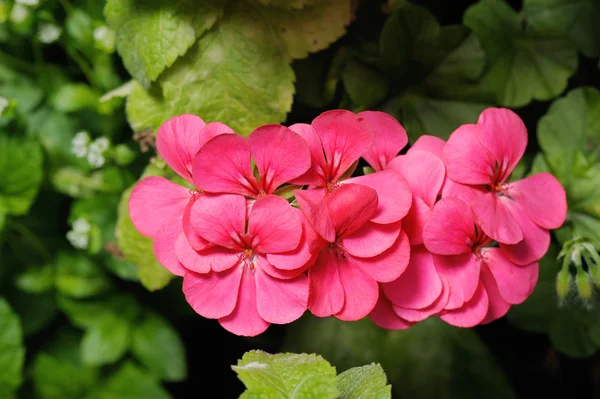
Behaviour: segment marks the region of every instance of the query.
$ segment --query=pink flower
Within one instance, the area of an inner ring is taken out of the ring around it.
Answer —
[[[468,204],[457,198],[444,198],[437,203],[424,229],[423,235],[426,248],[433,254],[433,264],[438,275],[446,280],[449,297],[440,317],[450,324],[462,327],[470,327],[478,324],[490,322],[506,314],[511,305],[523,302],[532,292],[538,277],[538,264],[534,262],[524,266],[516,264],[506,257],[502,248],[504,244],[500,243],[500,248],[487,246],[492,241],[473,218]],[[385,291],[389,298],[390,293]]]
[[[239,194],[252,198],[256,198],[274,193],[278,187],[302,175],[308,170],[311,164],[311,157],[308,146],[302,138],[284,126],[278,125],[264,125],[254,130],[247,139],[237,135],[232,135],[217,137],[206,144],[198,153],[193,163],[194,183],[203,188],[206,192]],[[254,175],[251,164],[252,157],[255,162],[259,177],[258,180]]]
[[[407,182],[401,175],[391,170],[387,170],[368,175],[342,180],[353,172],[361,156],[366,156],[378,165],[382,165],[390,154],[398,152],[406,143],[402,144],[402,134],[406,135],[400,125],[389,115],[379,112],[364,112],[357,115],[349,111],[336,110],[323,113],[314,119],[311,125],[303,124],[293,125],[289,128],[304,138],[310,149],[311,157],[311,168],[304,174],[291,182],[295,184],[308,185],[308,190],[294,190],[297,201],[306,217],[316,231],[328,242],[336,241],[333,217],[328,212],[328,207],[322,205],[326,198],[339,187],[344,184],[359,184],[374,189],[378,197],[377,209],[370,220],[374,223],[383,224],[399,222],[408,212],[411,202],[411,193]],[[375,140],[371,126],[388,128],[394,121],[400,127],[401,132],[385,133],[383,137],[400,136],[398,142],[389,144],[389,148],[385,148],[385,143],[391,143],[383,139],[376,150],[372,150]]]
[[[309,269],[310,291],[308,306],[312,313],[321,317],[333,315],[341,320],[358,320],[369,314],[376,305],[379,294],[378,282],[385,282],[395,280],[407,266],[410,254],[410,247],[405,233],[401,231],[401,222],[386,224],[379,224],[372,221],[378,212],[378,196],[374,189],[358,184],[344,184],[332,191],[322,203],[332,218],[334,238],[325,242],[314,265]]]
[[[182,219],[185,211],[197,194],[188,188],[179,185],[165,178],[158,176],[146,177],[136,184],[129,199],[129,210],[131,219],[138,231],[142,234],[154,239],[153,248],[158,261],[166,268],[174,274],[183,275],[186,271],[177,258],[175,251],[175,243],[179,241],[187,241],[182,224]],[[214,137],[225,134],[229,135],[234,132],[227,126],[217,122],[206,124],[198,117],[194,115],[182,115],[170,119],[162,125],[157,133],[156,144],[158,153],[175,172],[191,184],[193,180],[192,173],[192,164],[194,157],[200,148],[208,141]],[[191,235],[195,247],[202,248],[206,243]]]
[[[184,274],[183,290],[187,300],[196,312],[207,318],[216,318],[225,329],[238,335],[255,336],[265,331],[270,323],[283,324],[292,322],[301,316],[307,308],[309,288],[308,279],[304,272],[307,261],[300,253],[306,252],[307,240],[303,231],[303,219],[301,213],[290,206],[286,200],[278,196],[268,195],[250,202],[240,195],[228,194],[216,195],[206,194],[197,199],[191,210],[191,226],[198,235],[212,245],[198,252],[198,266],[201,272],[189,271]]]
[[[565,191],[555,177],[548,173],[540,173],[515,182],[507,182],[508,178],[524,153],[527,143],[527,131],[521,119],[513,112],[507,109],[489,108],[482,112],[477,123],[460,126],[450,137],[444,147],[442,156],[448,177],[455,182],[482,192],[470,201],[475,220],[486,235],[499,242],[507,245],[502,246],[503,255],[515,263],[525,265],[540,259],[548,249],[550,238],[548,230],[560,227],[566,218],[567,205]]]

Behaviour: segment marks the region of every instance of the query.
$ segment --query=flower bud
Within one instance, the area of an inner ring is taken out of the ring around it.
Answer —
[[[560,300],[565,300],[571,288],[572,278],[569,272],[567,267],[567,269],[563,269],[558,273],[556,281],[556,289],[558,296]]]
[[[578,292],[580,297],[584,302],[589,303],[592,297],[593,291],[590,279],[588,275],[582,268],[578,268],[576,279],[576,284]]]

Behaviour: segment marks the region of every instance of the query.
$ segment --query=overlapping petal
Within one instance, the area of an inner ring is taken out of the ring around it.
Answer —
[[[560,227],[565,222],[567,210],[566,192],[556,178],[547,172],[542,172],[509,184],[509,196],[522,207],[530,218],[538,225],[546,229],[555,229]]]
[[[406,132],[402,125],[393,117],[386,113],[378,111],[364,111],[357,114],[368,122],[372,129],[374,136],[374,143],[370,150],[362,156],[371,166],[374,170],[379,171],[383,170],[392,159],[397,156],[401,149],[407,145],[408,141],[408,137]]]
[[[471,251],[471,245],[475,236],[475,224],[468,204],[461,200],[456,198],[442,198],[435,206],[424,228],[423,233],[424,243],[428,250],[435,254],[446,255],[457,255]]]

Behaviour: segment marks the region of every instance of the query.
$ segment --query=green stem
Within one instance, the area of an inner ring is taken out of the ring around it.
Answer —
[[[23,71],[29,74],[35,74],[36,70],[34,66],[27,62],[21,59],[15,57],[1,50],[0,51],[0,63],[8,66],[14,69],[19,71]]]
[[[65,48],[68,54],[75,62],[79,67],[86,77],[89,83],[99,89],[99,86],[94,73],[91,67],[87,61],[78,51],[67,44],[65,44]]]

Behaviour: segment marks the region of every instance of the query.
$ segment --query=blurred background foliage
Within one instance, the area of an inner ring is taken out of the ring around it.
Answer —
[[[220,397],[237,397],[244,389],[231,367],[248,350],[316,352],[341,371],[373,362],[382,363],[395,397],[463,398],[467,397],[600,396],[600,319],[598,291],[600,284],[600,75],[600,0],[363,1],[341,0],[145,0],[0,0],[0,371],[0,398],[75,399],[151,399],[196,397],[219,381]],[[291,325],[270,327],[265,334],[252,339],[236,337],[193,312],[182,297],[180,279],[175,279],[154,260],[151,240],[139,235],[129,219],[126,205],[131,186],[143,175],[175,176],[155,153],[153,136],[160,123],[180,113],[198,113],[205,121],[220,120],[247,136],[258,124],[307,122],[326,109],[382,109],[400,119],[412,142],[424,132],[446,138],[459,124],[474,122],[482,109],[489,106],[511,107],[524,119],[530,133],[527,153],[515,175],[551,171],[567,189],[569,212],[566,225],[555,232],[551,249],[540,264],[540,280],[530,299],[512,309],[506,318],[467,331],[431,319],[400,333],[378,329],[368,320],[352,323],[306,316]]]

